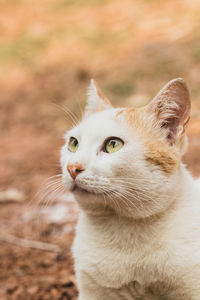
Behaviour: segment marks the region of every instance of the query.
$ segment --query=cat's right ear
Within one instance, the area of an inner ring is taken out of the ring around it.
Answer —
[[[96,112],[97,112],[112,108],[112,106],[110,102],[103,94],[99,87],[98,87],[93,79],[91,79],[90,84],[88,91],[87,103],[86,106],[85,113],[84,117],[87,117]]]

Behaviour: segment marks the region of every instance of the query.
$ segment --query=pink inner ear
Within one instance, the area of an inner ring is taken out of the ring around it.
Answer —
[[[161,121],[161,127],[167,129],[167,138],[170,144],[174,143],[177,137],[178,131],[184,132],[184,128],[187,123],[189,119],[190,109],[191,105],[190,101],[189,92],[185,83],[183,80],[178,78],[171,81],[163,88],[149,105],[150,109],[156,114],[157,119]]]
[[[174,137],[176,136],[179,123],[179,120],[176,118],[171,118],[170,120],[170,118],[166,120],[167,121],[162,123],[161,128],[165,128],[168,129],[168,133],[167,138],[171,145],[172,144],[174,143]]]

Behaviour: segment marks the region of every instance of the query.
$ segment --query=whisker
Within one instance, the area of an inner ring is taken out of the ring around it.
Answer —
[[[143,193],[145,192],[145,194],[147,193],[151,193],[151,195],[153,195],[157,196],[157,193],[153,191],[150,192],[149,190],[143,187],[143,184],[139,185],[137,185],[134,181],[134,179],[132,183],[130,182],[124,182],[126,181],[116,179],[115,182],[113,179],[113,183],[118,184],[124,187],[128,187],[126,188],[131,189],[134,191],[137,191]]]
[[[49,188],[48,187],[48,184],[53,183],[57,182],[55,181],[60,181],[61,183],[61,179],[57,178],[62,176],[62,174],[58,174],[50,177],[46,180],[44,182],[39,189],[28,202],[26,206],[27,206],[27,209],[29,209],[33,202],[33,201],[39,197],[40,197],[41,192],[42,193],[44,193],[45,189]]]
[[[49,184],[44,186],[39,192],[37,196],[38,198],[38,206],[42,201],[47,195],[47,194],[52,192],[52,189],[50,188],[55,187],[59,185],[62,185],[62,182],[58,181],[54,181],[56,182],[49,183]]]
[[[79,122],[79,121],[76,115],[72,112],[66,108],[63,107],[57,104],[53,103],[53,105],[66,114],[70,119],[72,123],[72,125],[77,126]]]
[[[47,209],[49,204],[52,200],[53,199],[57,198],[59,196],[63,193],[64,189],[64,187],[62,186],[57,186],[50,194],[50,196],[49,194],[46,202],[42,208],[45,209]]]

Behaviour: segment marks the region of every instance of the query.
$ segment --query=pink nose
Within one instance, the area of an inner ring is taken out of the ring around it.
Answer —
[[[76,164],[69,164],[67,165],[67,169],[69,173],[73,180],[75,180],[78,174],[82,172],[83,170],[84,172],[84,169],[82,165],[78,163],[74,163]]]

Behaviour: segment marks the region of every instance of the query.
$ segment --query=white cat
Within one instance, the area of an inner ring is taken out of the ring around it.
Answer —
[[[62,148],[61,159],[63,174],[63,181],[66,187],[73,192],[81,209],[73,250],[79,291],[79,300],[111,300],[115,299],[200,300],[200,182],[194,180],[181,162],[181,158],[185,151],[187,142],[185,134],[185,127],[189,120],[190,104],[188,89],[182,79],[176,79],[169,82],[159,93],[147,107],[137,109],[131,108],[113,108],[92,80],[89,90],[88,102],[85,115],[81,123],[69,131],[66,136],[66,145]]]

